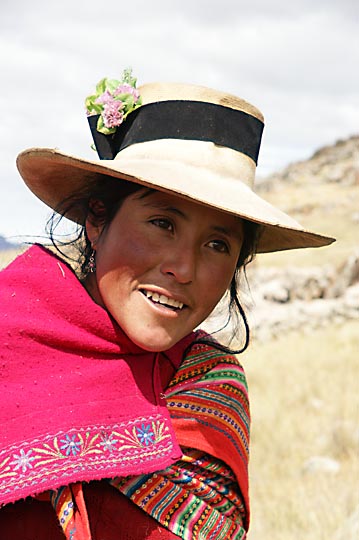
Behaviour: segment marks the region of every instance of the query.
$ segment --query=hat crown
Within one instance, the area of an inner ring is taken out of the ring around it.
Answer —
[[[156,102],[176,100],[191,101],[196,101],[224,106],[225,107],[244,112],[253,116],[263,123],[264,119],[263,115],[260,110],[248,102],[234,95],[202,86],[182,83],[147,83],[138,88],[141,96],[143,105]]]
[[[100,159],[113,160],[130,146],[157,141],[178,141],[179,147],[185,141],[191,141],[198,148],[198,141],[214,145],[219,148],[231,150],[235,153],[250,158],[256,166],[264,124],[261,112],[246,101],[226,93],[195,85],[171,83],[150,83],[140,87],[141,105],[127,115],[125,120],[117,127],[115,133],[106,135],[98,128],[99,116],[89,116],[88,118],[95,145]]]

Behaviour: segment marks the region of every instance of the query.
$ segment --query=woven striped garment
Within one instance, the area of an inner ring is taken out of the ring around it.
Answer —
[[[248,471],[249,408],[245,375],[236,357],[221,352],[211,345],[195,344],[172,380],[165,393],[177,440],[183,449],[183,457],[172,466],[152,474],[110,479],[108,481],[161,524],[184,540],[198,539],[241,540],[245,538],[249,522],[248,485]],[[81,507],[73,486],[67,486],[53,492],[52,501],[67,539],[72,540],[82,539],[86,528],[74,509]]]

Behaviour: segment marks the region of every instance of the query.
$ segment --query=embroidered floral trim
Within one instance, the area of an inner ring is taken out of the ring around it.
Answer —
[[[20,489],[24,485],[35,485],[43,482],[43,477],[48,477],[54,474],[65,476],[75,470],[110,469],[117,465],[123,467],[150,460],[160,461],[168,456],[173,449],[172,439],[167,421],[161,416],[154,415],[146,418],[141,417],[134,420],[111,426],[93,426],[76,430],[72,429],[67,432],[60,432],[52,436],[48,435],[41,440],[37,439],[33,441],[10,447],[0,453],[0,495],[7,492],[11,489]]]

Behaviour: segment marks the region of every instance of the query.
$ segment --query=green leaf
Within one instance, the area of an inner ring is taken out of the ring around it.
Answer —
[[[133,94],[125,93],[124,94],[120,94],[115,96],[115,99],[123,102],[126,110],[130,108],[133,108],[134,104],[134,99],[132,95]]]
[[[100,133],[102,128],[103,130],[104,125],[103,118],[101,114],[99,118],[98,117],[97,126],[97,131],[100,131]]]
[[[101,114],[104,105],[96,103],[97,96],[95,95],[91,95],[93,96],[88,96],[85,101],[85,106],[88,112],[90,113]]]
[[[99,131],[105,135],[109,135],[115,133],[116,129],[114,128],[108,128],[104,126],[101,130],[97,130]]]
[[[103,105],[101,104],[94,103],[92,106],[92,110],[97,114],[101,114],[103,109]]]
[[[97,131],[98,131],[106,135],[109,135],[116,132],[116,128],[108,128],[104,125],[103,118],[101,115],[100,116],[97,123]]]
[[[94,95],[89,95],[85,100],[85,106],[88,112],[91,112],[92,110],[93,105],[96,98],[96,96]]]
[[[106,85],[106,89],[112,93],[113,93],[120,84],[120,81],[119,81],[115,79],[108,79]]]
[[[131,95],[129,95],[127,99],[126,100],[126,101],[128,108],[132,110],[134,107],[134,97]]]
[[[106,84],[107,80],[108,79],[104,78],[97,83],[96,88],[96,92],[97,96],[98,96],[104,93],[106,89]]]

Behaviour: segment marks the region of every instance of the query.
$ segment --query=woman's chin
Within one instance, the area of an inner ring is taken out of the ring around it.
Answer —
[[[177,336],[172,336],[164,332],[158,332],[152,331],[147,334],[143,333],[139,334],[129,332],[128,335],[133,342],[138,346],[147,351],[154,352],[160,352],[168,350],[181,340],[184,336],[181,335]]]

